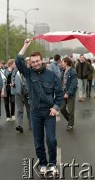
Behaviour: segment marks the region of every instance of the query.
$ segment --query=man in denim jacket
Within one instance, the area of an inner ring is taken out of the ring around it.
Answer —
[[[75,104],[75,100],[77,88],[77,83],[78,85],[77,78],[77,74],[74,68],[72,68],[72,62],[70,58],[66,57],[65,57],[62,62],[64,69],[62,76],[62,86],[64,98],[63,102],[61,106],[60,110],[63,116],[64,116],[68,123],[66,130],[68,131],[73,130],[74,122],[74,116]]]
[[[27,83],[28,87],[29,99],[30,109],[31,119],[33,131],[36,154],[39,160],[39,165],[41,166],[40,173],[43,174],[46,172],[48,163],[49,163],[49,166],[53,172],[58,172],[56,165],[56,153],[57,148],[56,131],[56,114],[60,107],[63,99],[63,94],[60,79],[51,71],[47,69],[46,68],[42,62],[42,57],[40,53],[39,52],[35,52],[30,55],[31,67],[32,68],[27,68],[24,61],[23,56],[31,43],[31,39],[26,39],[24,43],[24,45],[17,56],[16,61],[16,65],[21,74],[26,78]],[[46,140],[48,148],[49,158],[49,162],[47,161],[45,148],[44,141],[44,129],[45,127],[46,135]]]

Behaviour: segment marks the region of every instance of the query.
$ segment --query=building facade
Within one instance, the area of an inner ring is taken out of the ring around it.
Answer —
[[[34,27],[34,32],[35,36],[38,36],[46,33],[50,31],[50,29],[48,25],[49,24],[43,23],[38,23],[40,24],[36,24]],[[40,42],[38,43],[40,44],[46,48],[46,50],[48,50],[49,52],[50,48],[50,43],[44,40],[40,39],[36,41]]]

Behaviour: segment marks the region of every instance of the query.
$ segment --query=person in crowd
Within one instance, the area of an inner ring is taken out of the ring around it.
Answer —
[[[57,75],[61,80],[61,77],[63,70],[61,58],[62,57],[58,54],[56,54],[53,59],[51,56],[50,59],[51,63],[47,66],[47,68]],[[56,120],[59,121],[60,121],[60,114],[58,111],[56,115]],[[51,60],[52,60],[52,61],[51,62]]]
[[[42,62],[42,55],[38,52],[34,52],[30,54],[31,68],[27,68],[24,61],[23,56],[30,45],[32,41],[30,39],[26,39],[22,48],[17,56],[16,61],[16,65],[21,74],[25,77],[27,82],[28,88],[29,99],[30,109],[30,116],[32,124],[32,128],[34,137],[35,146],[36,154],[39,160],[40,169],[40,173],[43,174],[45,173],[47,169],[47,164],[53,174],[54,173],[58,173],[58,170],[56,166],[57,147],[56,132],[56,114],[57,112],[60,108],[63,98],[63,93],[60,79],[51,71],[46,68]],[[44,132],[44,128],[45,128],[46,134],[46,140],[48,149],[49,157],[48,161],[47,159],[44,141],[45,136]]]
[[[31,129],[30,116],[30,106],[28,102],[28,89],[27,85],[26,80],[22,74],[18,71],[17,72],[15,78],[15,93],[17,108],[17,117],[18,127],[17,125],[16,130],[20,132],[21,133],[23,133],[23,118],[24,110],[24,106],[25,104],[27,115],[27,117],[29,121],[29,129]]]
[[[25,63],[28,68],[31,66],[30,59],[30,57],[26,57],[25,59]]]
[[[80,57],[79,61],[76,66],[76,70],[78,77],[78,87],[79,97],[79,101],[82,102],[86,99],[86,91],[87,79],[90,69],[90,65],[87,63],[85,58],[83,54],[81,54]]]
[[[73,130],[74,122],[74,116],[75,104],[75,100],[77,88],[77,83],[78,85],[77,78],[77,74],[74,68],[72,68],[72,61],[69,57],[65,57],[62,62],[64,69],[62,76],[62,83],[63,95],[64,97],[63,102],[61,106],[60,110],[63,116],[64,116],[68,123],[66,130],[69,131]]]
[[[95,60],[94,58],[92,65],[94,69],[93,74],[93,79],[92,83],[94,92],[94,99],[95,97]]]
[[[89,59],[87,59],[87,63],[88,63],[90,67],[89,66],[89,71],[87,79],[87,83],[86,90],[87,97],[91,97],[92,83],[93,75],[94,69],[91,63],[91,60]]]
[[[3,85],[3,80],[1,75],[1,71],[0,73],[0,118],[1,116],[1,93]]]
[[[53,62],[49,64],[47,68],[53,72],[60,78],[61,78],[61,70],[60,66],[61,62],[61,58],[59,54],[56,54],[54,57],[54,61]]]
[[[72,67],[75,68],[75,62],[73,56],[74,55],[71,55],[67,56],[71,59],[72,63]]]
[[[4,74],[5,68],[5,63],[6,62],[2,61],[0,63],[0,72],[3,80],[5,78]]]
[[[52,56],[50,56],[49,59],[49,64],[53,62],[54,60]]]
[[[15,87],[14,89],[15,85],[16,84],[14,84],[16,72],[15,67],[15,60],[13,59],[9,59],[7,64],[8,68],[6,69],[5,69],[4,73],[3,86],[1,94],[4,98],[4,102],[6,114],[7,119],[5,120],[8,121],[14,121],[15,119]]]

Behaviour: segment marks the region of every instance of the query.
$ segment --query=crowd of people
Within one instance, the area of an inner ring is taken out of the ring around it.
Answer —
[[[1,104],[1,96],[4,100],[5,109],[6,115],[6,121],[8,122],[17,120],[17,124],[16,129],[18,132],[23,133],[23,125],[24,105],[27,113],[27,117],[29,125],[29,129],[32,129],[33,134],[34,138],[35,149],[37,157],[39,160],[40,170],[40,174],[44,174],[46,172],[47,168],[54,173],[58,174],[59,173],[56,165],[57,153],[56,125],[56,117],[59,111],[63,116],[67,121],[67,126],[66,131],[72,131],[74,126],[75,120],[74,116],[76,92],[78,91],[79,102],[82,102],[86,100],[86,98],[91,97],[92,93],[92,86],[94,90],[94,99],[95,97],[95,59],[93,62],[89,59],[86,59],[82,53],[78,60],[74,64],[72,59],[68,56],[62,59],[61,60],[61,55],[57,54],[53,57],[53,61],[50,63],[43,63],[42,55],[38,52],[32,52],[28,58],[24,59],[27,48],[31,45],[32,41],[30,39],[26,39],[23,46],[17,56],[15,60],[10,58],[5,66],[5,62],[0,62],[0,115],[2,115]],[[46,141],[48,149],[48,154],[49,158],[47,161],[47,157],[45,149],[45,145],[44,140],[46,134]],[[15,102],[17,106],[17,115],[15,115]]]

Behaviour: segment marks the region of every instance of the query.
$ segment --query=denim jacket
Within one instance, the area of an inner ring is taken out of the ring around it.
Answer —
[[[25,64],[25,62],[22,56],[20,55],[18,55],[15,62],[17,67],[20,72],[26,79],[28,87],[29,101],[29,103],[32,108],[42,109],[50,109],[52,107],[56,109],[56,110],[60,110],[59,109],[62,103],[63,97],[63,93],[61,83],[59,78],[51,71],[45,68],[43,71],[38,73],[38,74],[31,68],[27,68]]]
[[[66,94],[65,93],[68,95],[70,96],[68,97],[75,97],[77,89],[78,82],[77,78],[77,74],[75,69],[71,67],[67,72],[66,77],[67,75],[66,79],[67,77],[66,86],[65,92],[62,93]],[[64,70],[62,74],[62,82],[63,80],[64,74],[65,70]]]

